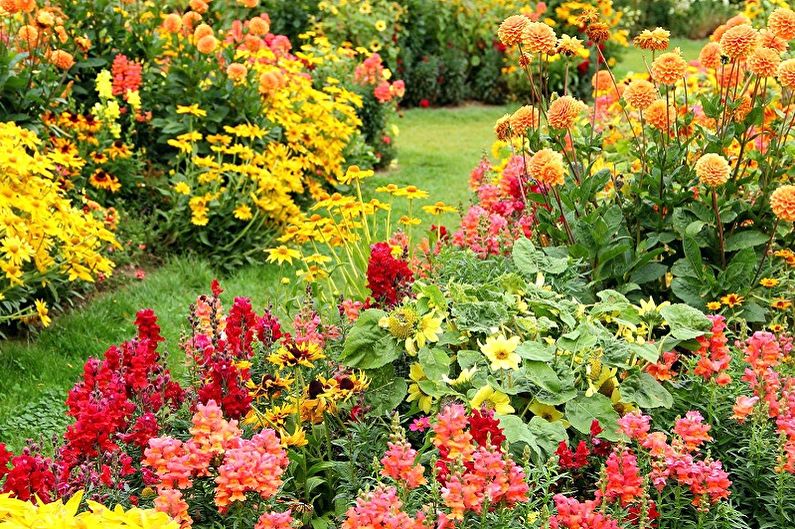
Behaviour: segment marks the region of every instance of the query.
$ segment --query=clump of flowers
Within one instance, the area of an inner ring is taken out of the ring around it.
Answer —
[[[413,274],[406,261],[393,255],[394,250],[393,246],[385,242],[379,242],[372,246],[367,269],[367,287],[371,292],[373,299],[379,304],[386,307],[391,307],[397,304],[407,293],[413,279]]]

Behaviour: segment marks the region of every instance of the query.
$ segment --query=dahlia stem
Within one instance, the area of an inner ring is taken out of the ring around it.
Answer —
[[[759,264],[755,274],[754,278],[751,283],[750,287],[753,287],[758,279],[762,271],[767,255],[769,251],[779,223],[779,218],[776,218],[768,240],[766,244]]]
[[[725,246],[724,231],[722,222],[720,218],[719,207],[718,209],[717,193],[715,188],[712,188],[712,204],[715,215],[719,241],[721,261],[722,268],[726,268],[725,250]]]
[[[570,245],[574,245],[574,239],[573,234],[566,218],[562,203],[558,192],[555,186],[551,187],[554,196],[558,204],[563,222],[567,235]]]

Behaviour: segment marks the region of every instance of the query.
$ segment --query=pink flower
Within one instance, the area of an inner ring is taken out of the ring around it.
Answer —
[[[713,440],[708,434],[711,426],[703,423],[703,418],[698,411],[688,411],[684,417],[677,420],[674,428],[674,432],[681,437],[686,449],[690,452],[696,451],[702,443]]]
[[[406,441],[396,443],[388,443],[388,449],[381,461],[383,467],[381,474],[389,477],[403,483],[408,489],[413,489],[428,482],[424,476],[424,467],[420,464],[415,464],[417,453]]]
[[[753,411],[754,407],[759,400],[758,396],[749,397],[747,396],[738,396],[733,407],[733,413],[732,417],[740,423],[744,423],[746,419]]]
[[[646,438],[650,428],[650,417],[643,415],[639,412],[634,412],[626,415],[617,421],[623,433],[632,440],[636,440],[642,443]]]

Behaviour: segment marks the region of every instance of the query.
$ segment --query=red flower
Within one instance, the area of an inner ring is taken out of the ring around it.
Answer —
[[[403,296],[407,294],[414,277],[405,260],[393,258],[391,246],[385,242],[380,242],[372,245],[367,271],[367,287],[372,291],[372,296],[379,304],[389,307],[396,305]]]
[[[424,108],[428,108],[430,105],[430,101],[427,99],[421,99],[419,103],[420,107]]]
[[[124,54],[119,54],[115,56],[111,69],[113,77],[112,86],[112,92],[114,96],[126,95],[127,91],[137,91],[140,87],[142,79],[141,76],[142,68],[141,64],[130,60]]]
[[[502,443],[506,440],[505,436],[498,420],[494,418],[494,410],[484,408],[481,410],[473,410],[470,414],[469,421],[470,431],[474,440],[480,445],[486,447],[490,446],[495,448],[500,452]]]

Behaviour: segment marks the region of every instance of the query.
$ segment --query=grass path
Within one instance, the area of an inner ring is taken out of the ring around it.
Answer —
[[[189,304],[202,292],[207,292],[215,273],[207,263],[196,259],[183,257],[174,259],[148,274],[146,278],[113,291],[99,294],[84,307],[56,318],[50,328],[26,340],[0,342],[0,425],[0,440],[18,448],[25,438],[57,428],[62,417],[62,404],[68,390],[78,377],[87,358],[102,355],[109,345],[129,339],[134,331],[133,320],[137,309],[148,307],[155,310],[170,349],[166,352],[173,370],[181,371],[181,355],[176,346],[181,333],[187,328],[186,318]],[[399,160],[398,168],[380,174],[367,182],[368,190],[390,182],[405,185],[410,183],[428,191],[433,199],[456,205],[468,201],[467,183],[469,172],[492,143],[492,124],[507,108],[472,105],[453,109],[414,109],[406,111],[398,124],[401,130],[398,140]],[[250,296],[257,311],[272,303],[279,313],[300,293],[302,285],[292,277],[291,285],[284,285],[281,279],[292,271],[263,263],[245,268],[222,280],[227,300],[234,296]],[[443,220],[452,225],[455,219],[451,216]]]

